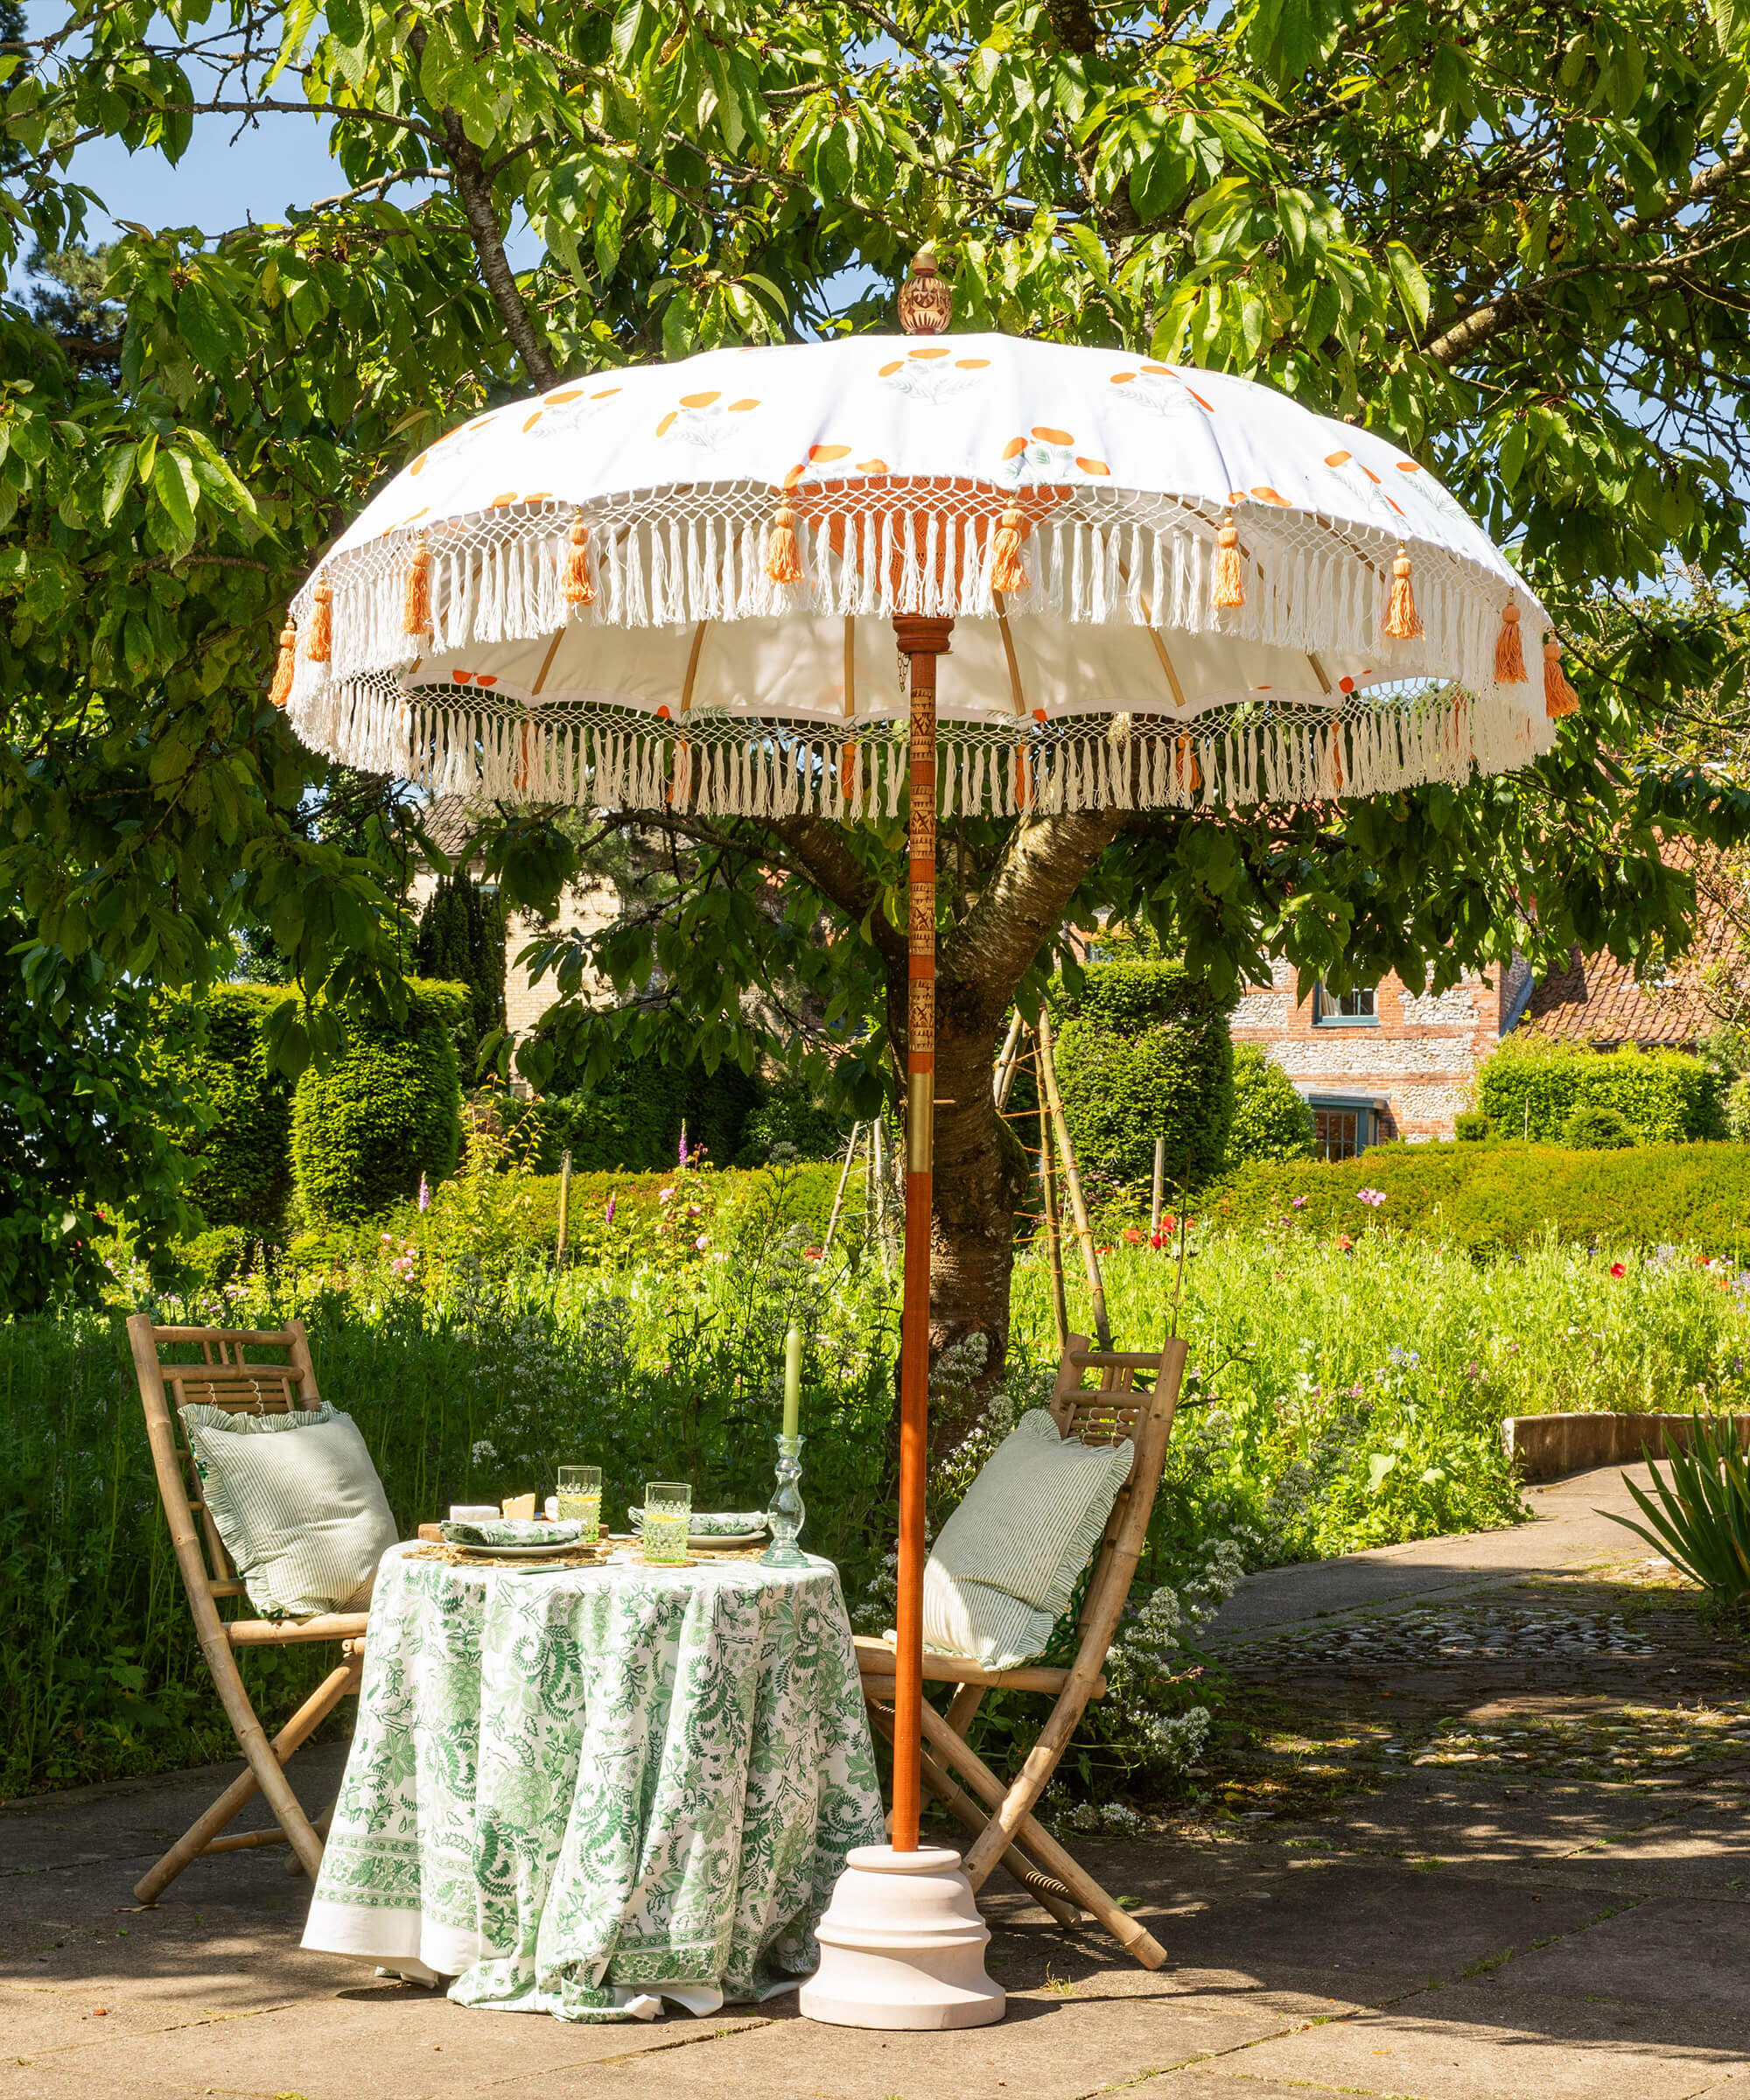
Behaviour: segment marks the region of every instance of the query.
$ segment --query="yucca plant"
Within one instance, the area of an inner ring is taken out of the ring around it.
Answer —
[[[1662,1476],[1656,1464],[1649,1467],[1656,1501],[1624,1476],[1624,1483],[1648,1521],[1648,1526],[1613,1512],[1606,1512],[1662,1552],[1676,1567],[1713,1593],[1721,1603],[1736,1606],[1750,1597],[1750,1461],[1739,1446],[1734,1426],[1718,1436],[1700,1415],[1692,1418],[1690,1447],[1685,1452],[1667,1429],[1664,1438],[1670,1477]]]

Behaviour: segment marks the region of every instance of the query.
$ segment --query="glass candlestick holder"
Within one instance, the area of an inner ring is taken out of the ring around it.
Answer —
[[[778,1567],[805,1565],[808,1558],[796,1543],[805,1518],[805,1506],[798,1486],[802,1470],[799,1457],[805,1439],[801,1436],[780,1435],[777,1440],[780,1453],[776,1471],[777,1487],[766,1515],[773,1541],[758,1564]]]

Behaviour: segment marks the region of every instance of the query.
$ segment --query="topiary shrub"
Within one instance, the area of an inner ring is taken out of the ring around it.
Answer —
[[[1725,1117],[1728,1137],[1739,1142],[1750,1140],[1750,1075],[1746,1075],[1732,1083],[1725,1102]]]
[[[188,1191],[210,1225],[272,1228],[284,1214],[292,1182],[290,1152],[292,1082],[268,1065],[263,1031],[266,1017],[292,994],[284,986],[221,984],[212,987],[192,1008],[198,1026],[191,1048],[172,1060],[178,1082],[198,1105],[203,1127],[178,1133],[179,1148],[197,1162]]]
[[[1606,1105],[1616,1111],[1642,1143],[1715,1140],[1726,1135],[1717,1075],[1699,1059],[1677,1050],[1640,1051],[1631,1045],[1609,1052],[1516,1033],[1504,1040],[1479,1069],[1478,1102],[1494,1131],[1506,1138],[1526,1137],[1538,1142],[1559,1142],[1569,1118],[1580,1105]]]
[[[462,1051],[471,1077],[480,1047],[490,1036],[505,1027],[506,922],[504,911],[496,893],[485,891],[463,869],[440,878],[420,917],[414,941],[414,961],[423,978],[465,986],[471,994]]]
[[[816,1102],[803,1085],[787,1082],[774,1087],[744,1119],[735,1163],[742,1167],[755,1168],[769,1162],[775,1148],[787,1146],[797,1159],[815,1161],[836,1158],[844,1152],[849,1130],[833,1115]]]
[[[358,1023],[349,1027],[347,1048],[324,1069],[308,1068],[298,1082],[293,1104],[291,1146],[297,1206],[306,1223],[342,1222],[368,1217],[416,1190],[422,1173],[435,1182],[453,1172],[461,1145],[460,1088],[454,1031],[471,1018],[472,996],[467,985],[410,981],[406,1019],[399,1031],[386,1024]]]
[[[1065,1111],[1079,1165],[1088,1172],[1125,1182],[1143,1180],[1152,1173],[1156,1138],[1165,1137],[1167,1174],[1173,1186],[1201,1184],[1220,1170],[1234,1113],[1234,1052],[1227,1019],[1230,1007],[1178,963],[1150,962],[1090,965],[1057,1031],[1056,1058]]]
[[[1281,1066],[1256,1044],[1235,1045],[1233,1058],[1234,1107],[1225,1156],[1228,1167],[1258,1162],[1280,1162],[1312,1157],[1315,1146],[1312,1112]]]
[[[1486,1142],[1492,1134],[1488,1115],[1481,1110],[1474,1109],[1460,1111],[1454,1117],[1454,1139],[1462,1142]]]
[[[1637,1141],[1634,1132],[1617,1110],[1604,1102],[1581,1103],[1573,1110],[1563,1127],[1561,1143],[1573,1149],[1601,1151],[1631,1148]]]

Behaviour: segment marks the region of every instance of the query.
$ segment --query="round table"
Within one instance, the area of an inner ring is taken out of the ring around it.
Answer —
[[[455,1564],[419,1547],[396,1546],[382,1561],[371,1606],[358,1721],[302,1944],[359,1956],[426,1981],[453,1976],[449,1995],[462,2003],[592,2020],[653,2016],[664,1996],[701,2012],[790,1987],[817,1965],[815,1928],[850,1847],[885,1840],[882,1807],[849,1623],[833,1563],[772,1570],[746,1558],[697,1559],[671,1570],[628,1560],[583,1566]]]

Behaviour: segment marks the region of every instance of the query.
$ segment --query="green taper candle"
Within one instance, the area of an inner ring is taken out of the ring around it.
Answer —
[[[787,1438],[799,1435],[799,1424],[802,1349],[802,1334],[799,1326],[792,1326],[788,1332],[786,1348],[785,1391],[782,1432]]]

